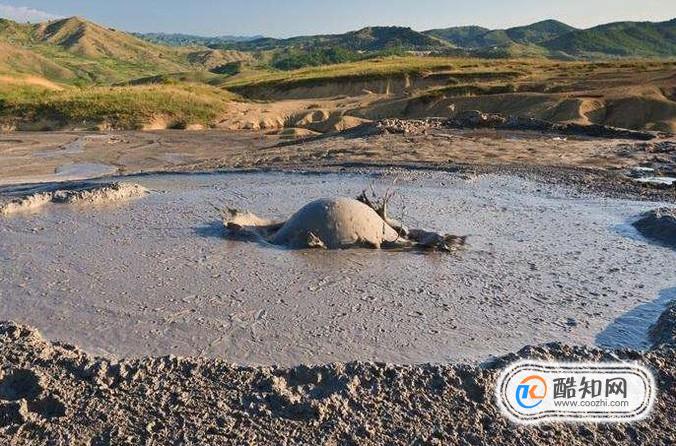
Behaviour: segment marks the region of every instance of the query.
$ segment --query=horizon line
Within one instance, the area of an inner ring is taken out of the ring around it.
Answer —
[[[221,34],[209,35],[194,34],[189,32],[175,31],[133,31],[107,25],[79,15],[74,15],[33,22],[29,21],[22,22],[8,18],[0,17],[0,19],[12,21],[16,23],[31,24],[50,23],[72,19],[78,19],[96,24],[103,27],[120,31],[131,34],[177,34],[202,38],[237,37],[248,38],[246,37],[269,38],[281,40],[299,37],[310,37],[326,35],[338,35],[370,28],[387,27],[410,29],[417,32],[422,33],[433,30],[458,28],[475,27],[483,28],[492,31],[506,30],[534,25],[542,22],[553,21],[564,24],[578,30],[587,30],[602,26],[618,23],[662,23],[676,20],[676,17],[663,20],[623,20],[600,23],[590,27],[579,28],[569,24],[561,20],[553,18],[546,18],[525,24],[507,27],[492,28],[480,25],[473,24],[465,25],[456,25],[418,30],[410,26],[402,25],[370,25],[355,29],[350,29],[340,32],[321,34],[293,34],[281,37],[274,37],[260,32],[252,34],[231,34],[225,33]]]

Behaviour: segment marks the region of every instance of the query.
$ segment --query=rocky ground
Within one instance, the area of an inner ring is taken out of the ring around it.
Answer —
[[[676,440],[676,377],[673,322],[662,318],[663,327],[671,327],[671,342],[645,353],[625,350],[616,352],[555,344],[527,348],[483,366],[443,365],[401,366],[371,363],[333,364],[313,367],[301,366],[289,369],[236,367],[218,360],[167,357],[130,360],[114,363],[89,356],[74,346],[48,343],[34,329],[9,322],[0,323],[0,443],[16,445],[52,444],[57,445],[165,444],[180,445],[255,444],[259,445],[302,444],[482,445],[487,444],[522,445],[557,444],[580,445],[672,445]],[[501,416],[493,397],[493,387],[501,366],[519,358],[555,359],[562,361],[638,361],[653,370],[660,391],[653,414],[642,422],[625,424],[547,424],[535,427],[516,426]]]

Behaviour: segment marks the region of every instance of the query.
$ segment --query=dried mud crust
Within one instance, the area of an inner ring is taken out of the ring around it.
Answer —
[[[48,191],[34,192],[26,194],[20,194],[16,197],[0,202],[0,216],[37,210],[50,203],[61,204],[84,204],[95,205],[138,198],[149,193],[147,189],[137,184],[124,183],[91,184],[83,183],[75,183],[66,188]]]
[[[401,366],[370,363],[351,363],[286,369],[236,367],[217,360],[168,357],[131,360],[113,363],[90,356],[72,346],[46,342],[36,330],[10,322],[0,323],[0,443],[18,445],[65,444],[215,444],[388,444],[531,445],[546,444],[671,445],[676,441],[676,385],[676,352],[671,343],[646,353],[625,350],[615,352],[556,344],[526,348],[481,367],[458,365]],[[628,424],[550,424],[534,427],[516,426],[502,417],[493,399],[493,387],[501,367],[521,357],[565,361],[639,361],[653,370],[660,391],[653,414],[644,421]]]

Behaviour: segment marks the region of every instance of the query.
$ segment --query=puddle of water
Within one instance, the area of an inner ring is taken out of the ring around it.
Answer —
[[[64,155],[78,154],[84,152],[85,146],[86,143],[91,140],[110,140],[111,136],[103,134],[105,135],[91,135],[81,136],[70,142],[63,145],[55,150],[48,150],[36,152],[35,151],[34,156],[47,157],[52,157]]]
[[[35,156],[44,157],[50,157],[82,153],[84,151],[84,147],[85,141],[84,137],[78,137],[77,139],[58,148],[59,149],[53,150],[41,151],[34,153]]]
[[[54,174],[34,176],[25,176],[13,178],[6,178],[0,182],[0,186],[12,189],[16,185],[25,185],[30,186],[34,184],[85,180],[114,174],[118,172],[118,168],[114,166],[101,163],[70,163],[61,165],[56,169]]]
[[[83,179],[106,175],[112,174],[116,172],[117,168],[108,164],[96,163],[75,163],[71,164],[65,164],[57,168],[55,174],[60,177],[65,177],[69,179]]]

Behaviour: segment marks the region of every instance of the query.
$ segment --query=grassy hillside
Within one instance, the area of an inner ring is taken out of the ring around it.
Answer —
[[[545,57],[570,59],[619,58],[665,58],[676,57],[676,19],[658,23],[648,22],[621,22],[598,26],[590,29],[580,30],[554,20],[546,20],[529,25],[501,30],[489,30],[478,27],[459,27],[426,31],[425,34],[445,40],[454,46],[468,50],[468,54],[491,57]]]
[[[52,130],[65,127],[87,129],[99,128],[136,129],[157,127],[182,128],[197,124],[207,127],[214,124],[218,117],[222,114],[233,97],[225,91],[205,85],[189,84],[132,86],[126,87],[91,87],[84,89],[73,87],[57,90],[40,85],[0,83],[0,127],[9,128],[22,128],[40,130]]]
[[[234,45],[238,49],[251,51],[270,50],[275,50],[291,48],[313,50],[325,48],[339,48],[354,51],[381,51],[394,48],[409,50],[427,50],[447,47],[448,44],[434,37],[426,35],[405,27],[370,27],[343,34],[329,35],[303,36],[284,39],[263,38],[241,43]]]
[[[212,69],[231,62],[251,59],[249,55],[237,51],[203,50],[170,47],[153,44],[126,33],[104,27],[76,17],[33,25],[16,23],[8,20],[0,20],[0,73],[11,74],[15,73],[39,75],[51,80],[71,84],[107,84],[152,75],[196,69]]]
[[[511,28],[503,30],[494,30],[473,26],[458,27],[426,31],[425,34],[437,37],[445,40],[457,47],[474,49],[494,46],[519,44],[524,45],[541,43],[575,30],[575,28],[555,20],[546,20],[529,25]]]
[[[0,75],[31,75],[70,85],[109,85],[154,76],[203,70],[224,74],[234,74],[241,71],[238,62],[266,64],[275,69],[286,70],[346,63],[358,63],[366,59],[422,51],[436,55],[500,58],[544,58],[575,59],[631,57],[676,57],[676,20],[660,23],[620,23],[605,25],[586,30],[577,30],[560,22],[549,20],[504,30],[490,30],[474,26],[433,30],[423,33],[401,27],[372,27],[337,35],[304,36],[287,39],[262,38],[244,42],[227,43],[217,48],[167,46],[153,43],[130,34],[102,26],[77,17],[37,24],[22,24],[0,19]]]
[[[676,18],[669,21],[659,23],[645,22],[622,22],[609,24],[565,34],[543,44],[546,48],[563,52],[574,56],[585,57],[611,56],[616,57],[676,57]]]
[[[471,60],[465,60],[454,58],[432,57],[388,57],[341,64],[305,68],[286,72],[277,70],[263,69],[247,70],[224,81],[223,86],[227,88],[233,88],[264,84],[283,85],[298,82],[321,82],[327,80],[337,80],[358,77],[372,77],[393,76],[407,74],[416,74],[430,71],[449,70],[464,64],[475,65]]]
[[[462,26],[460,27],[456,27],[441,29],[437,29],[426,31],[425,34],[444,40],[455,46],[463,48],[471,48],[476,46],[477,39],[489,32],[490,29],[477,26]]]
[[[506,35],[514,42],[522,44],[535,44],[548,41],[576,30],[577,29],[559,21],[553,20],[545,20],[530,25],[510,28],[505,31]]]
[[[511,113],[561,121],[606,123],[631,128],[676,129],[673,83],[670,79],[676,68],[675,62],[654,61],[562,62],[543,59],[496,60],[492,59],[406,56],[380,58],[342,64],[283,71],[253,66],[242,66],[239,72],[221,75],[203,70],[151,76],[116,87],[90,86],[82,88],[51,83],[42,78],[28,76],[0,78],[0,128],[38,129],[85,128],[184,128],[196,124],[236,129],[275,129],[285,125],[304,128],[322,117],[331,125],[343,119],[360,118],[447,116],[451,110],[478,109],[493,112]]]

